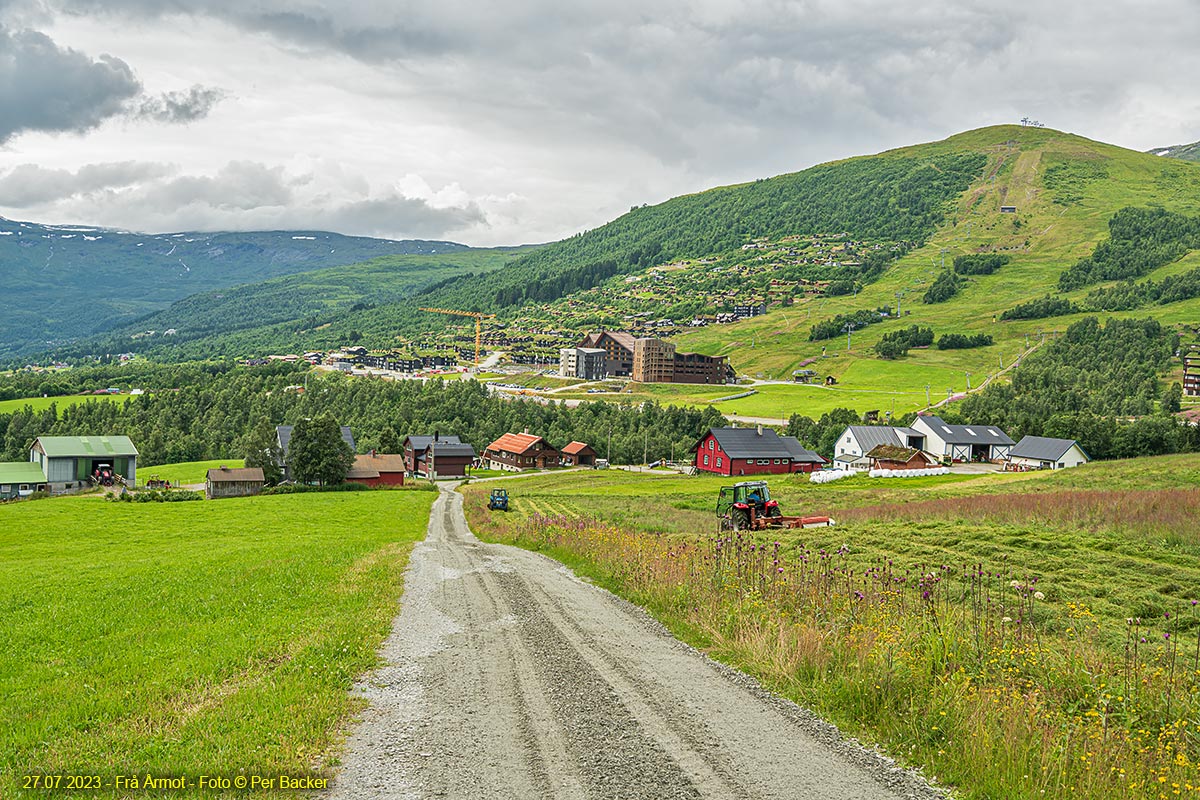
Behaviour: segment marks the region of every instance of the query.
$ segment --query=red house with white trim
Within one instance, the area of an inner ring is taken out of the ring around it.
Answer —
[[[827,461],[819,455],[806,449],[793,437],[781,437],[773,429],[755,428],[712,428],[695,446],[695,466],[697,470],[731,477],[743,475],[805,473],[817,470]]]

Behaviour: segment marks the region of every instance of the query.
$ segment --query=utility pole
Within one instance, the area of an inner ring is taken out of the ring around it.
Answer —
[[[1003,355],[999,353],[999,361],[1001,372],[1004,368],[1003,359]]]
[[[606,460],[611,464],[611,445],[612,427],[611,422],[608,429],[608,440],[606,454]]]
[[[931,405],[930,390],[931,388],[929,384],[926,384],[924,387],[927,399],[927,409]]]
[[[648,465],[648,430],[644,430],[644,451],[643,466]]]
[[[901,301],[904,294],[904,291],[899,291],[894,294],[897,300],[897,310],[896,315],[898,319],[901,315]]]
[[[854,323],[847,323],[844,327],[844,329],[847,334],[847,352],[851,351],[851,333],[856,327]]]
[[[968,393],[971,389],[970,381],[971,373],[966,371],[966,383]]]

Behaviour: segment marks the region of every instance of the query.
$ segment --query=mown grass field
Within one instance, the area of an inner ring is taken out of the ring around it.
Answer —
[[[0,401],[0,414],[4,414],[22,410],[27,406],[31,407],[35,412],[47,410],[51,405],[56,405],[59,412],[70,406],[95,400],[101,402],[122,402],[137,396],[136,395],[73,395],[54,397],[40,397],[5,400]]]
[[[419,490],[290,495],[191,503],[113,504],[93,496],[0,505],[0,797],[44,796],[21,789],[25,774],[139,775],[328,775],[336,760],[338,731],[357,707],[349,692],[353,680],[376,663],[376,651],[392,620],[411,543],[423,536],[434,493]],[[214,796],[186,790],[172,797]],[[131,793],[103,791],[86,795],[126,796]]]
[[[244,459],[219,459],[210,461],[188,462],[156,466],[138,466],[138,484],[144,484],[153,476],[157,476],[161,480],[165,480],[175,484],[201,484],[205,482],[207,470],[224,466],[232,468],[239,468],[244,466]]]
[[[716,538],[714,499],[725,478],[648,476],[610,471],[581,484],[564,475],[508,482],[511,514],[489,514],[483,507],[483,486],[464,488],[471,525],[482,537],[542,550],[653,612],[681,637],[900,758],[953,785],[964,798],[1176,797],[1200,795],[1200,611],[1200,467],[1200,454],[1094,464],[1061,472],[893,479],[856,478],[815,486],[803,476],[768,480],[786,515],[827,513],[839,521],[835,527]]]

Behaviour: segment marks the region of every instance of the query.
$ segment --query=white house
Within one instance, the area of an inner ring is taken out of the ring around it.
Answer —
[[[888,445],[925,451],[925,434],[908,427],[878,426],[852,426],[847,427],[839,437],[834,449],[834,461],[842,465],[860,465],[865,467],[869,465],[869,460],[865,455],[879,445]]]
[[[1058,469],[1078,466],[1091,460],[1075,440],[1030,436],[1026,436],[1009,450],[1007,459],[1010,465],[1025,469]]]
[[[1006,459],[1014,442],[1005,432],[995,426],[973,425],[949,425],[936,415],[921,415],[912,423],[912,429],[925,436],[926,444],[923,449],[939,460],[957,462],[986,461],[1001,461]]]

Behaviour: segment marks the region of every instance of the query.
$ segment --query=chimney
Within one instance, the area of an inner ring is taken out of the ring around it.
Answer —
[[[761,437],[763,434],[763,427],[760,423],[757,426],[757,435]]]
[[[373,448],[370,451],[370,455],[373,459],[376,455],[376,450],[377,449]]]
[[[434,442],[438,442],[440,438],[439,432],[435,430],[435,433],[433,438]]]

